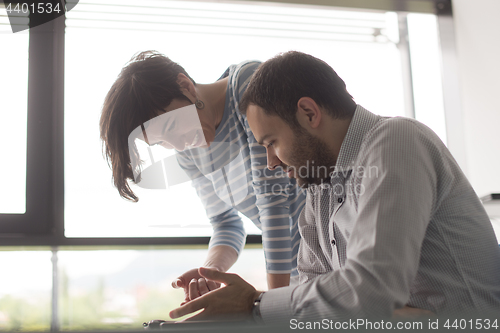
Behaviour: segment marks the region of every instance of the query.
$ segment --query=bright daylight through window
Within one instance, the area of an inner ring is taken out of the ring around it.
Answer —
[[[2,73],[0,83],[0,120],[2,127],[0,134],[0,141],[2,145],[2,163],[0,163],[0,173],[2,177],[2,191],[0,191],[0,214],[24,214],[26,210],[26,178],[27,108],[28,74],[28,51],[29,31],[25,31],[13,34],[5,8],[0,5],[0,45],[9,45],[0,54],[0,63],[2,67]],[[27,18],[20,13],[20,23],[27,24]]]
[[[142,1],[140,6],[130,1],[81,1],[67,16],[65,63],[65,233],[67,237],[113,237],[210,236],[212,230],[200,201],[189,183],[176,185],[167,190],[146,190],[133,186],[133,191],[141,198],[137,204],[123,200],[112,185],[111,173],[102,156],[98,128],[100,112],[105,95],[122,68],[133,55],[140,51],[157,50],[183,66],[193,79],[200,83],[213,82],[222,75],[228,66],[246,60],[266,60],[280,52],[291,50],[304,51],[328,62],[346,82],[348,90],[358,103],[375,113],[392,116],[405,116],[400,55],[397,46],[399,39],[397,13],[392,13],[333,10],[325,7],[218,3],[182,1]],[[245,218],[246,230],[250,234],[261,232]],[[430,22],[436,18],[432,15],[425,15]],[[437,64],[437,47],[433,55]],[[434,104],[441,108],[439,101]],[[434,129],[441,134],[445,132]]]

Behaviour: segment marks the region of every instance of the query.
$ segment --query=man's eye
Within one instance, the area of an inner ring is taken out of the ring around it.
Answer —
[[[273,144],[273,142],[269,142],[267,146],[267,148],[271,147]]]

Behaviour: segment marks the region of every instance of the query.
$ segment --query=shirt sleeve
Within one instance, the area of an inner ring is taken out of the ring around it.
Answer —
[[[246,117],[242,116],[242,120],[246,131],[250,154],[254,192],[256,196],[256,206],[258,206],[262,232],[262,241],[266,262],[266,268],[268,273],[275,274],[286,274],[291,272],[292,268],[292,244],[288,195],[289,191],[293,188],[289,179],[280,168],[276,170],[272,171],[267,168],[267,156],[265,148],[259,145],[256,141],[247,121]],[[251,62],[242,67],[239,71],[234,90],[236,101],[240,100],[253,73],[260,63],[256,62]]]
[[[236,209],[227,204],[216,195],[213,183],[202,174],[188,156],[183,153],[177,153],[177,159],[181,167],[188,175],[192,181],[192,185],[195,189],[206,211],[207,216],[213,228],[213,234],[210,240],[209,247],[220,245],[225,245],[230,246],[236,250],[239,255],[244,246],[246,238],[246,233],[244,229],[243,223]]]
[[[261,303],[261,312],[264,320],[270,323],[295,317],[299,320],[308,320],[325,318],[336,320],[358,317],[390,317],[394,309],[403,307],[409,299],[411,285],[416,275],[420,259],[420,251],[427,227],[433,212],[436,193],[437,179],[436,165],[441,162],[433,160],[431,156],[439,156],[439,152],[429,152],[438,149],[425,136],[431,136],[430,132],[424,132],[407,120],[395,118],[373,129],[371,136],[363,141],[368,143],[360,149],[358,165],[376,167],[378,172],[370,176],[360,177],[360,195],[353,195],[358,201],[358,208],[350,238],[348,242],[345,266],[341,269],[329,272],[316,277],[309,282],[293,288],[289,287],[284,290],[266,292]]]

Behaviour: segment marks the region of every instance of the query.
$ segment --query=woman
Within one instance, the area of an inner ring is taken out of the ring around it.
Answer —
[[[178,163],[189,176],[205,208],[214,231],[204,265],[225,272],[233,265],[244,245],[245,233],[238,212],[242,213],[262,229],[263,246],[266,259],[268,285],[270,289],[288,285],[290,280],[297,276],[296,256],[300,239],[296,223],[304,202],[305,197],[293,180],[288,179],[280,169],[273,171],[267,170],[266,149],[257,143],[250,130],[245,116],[240,114],[238,104],[255,69],[259,66],[258,62],[245,62],[229,67],[219,80],[210,84],[196,84],[182,67],[159,53],[149,51],[138,54],[124,67],[105,99],[100,121],[100,132],[106,156],[112,168],[114,183],[122,197],[134,201],[139,201],[129,186],[128,181],[139,182],[140,168],[137,149],[133,143],[129,152],[129,134],[139,132],[139,137],[150,145],[160,144],[167,148],[176,148]],[[184,289],[186,302],[218,287],[214,282],[204,280],[195,268],[181,275],[172,285]],[[198,130],[189,131],[185,128],[190,126]]]

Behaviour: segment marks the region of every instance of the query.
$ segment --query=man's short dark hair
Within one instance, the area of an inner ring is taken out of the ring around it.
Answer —
[[[244,115],[249,105],[255,105],[263,109],[266,114],[280,117],[293,128],[299,128],[300,126],[296,118],[297,104],[301,97],[310,97],[331,116],[338,119],[345,119],[351,117],[354,113],[356,105],[351,95],[347,92],[345,83],[326,62],[307,54],[294,51],[290,51],[278,55],[261,64],[253,76],[240,103],[240,110]]]

